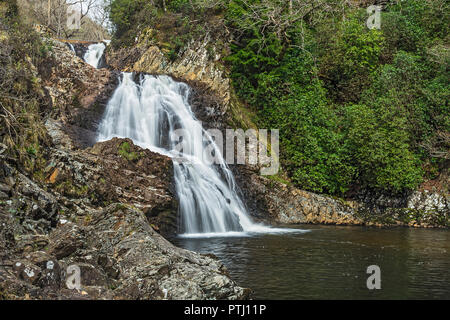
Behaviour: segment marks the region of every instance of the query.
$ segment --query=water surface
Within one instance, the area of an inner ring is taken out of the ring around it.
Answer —
[[[257,235],[242,237],[192,238],[176,238],[171,240],[178,246],[201,253],[212,253],[218,256],[228,268],[231,276],[239,285],[253,289],[255,299],[450,299],[450,231],[446,230],[399,228],[383,229],[361,227],[309,226],[297,227],[311,230],[305,233],[294,233]],[[368,290],[366,284],[367,277],[366,270],[369,265],[378,265],[381,270],[381,290]]]

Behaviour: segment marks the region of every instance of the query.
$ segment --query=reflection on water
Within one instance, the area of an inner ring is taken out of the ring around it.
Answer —
[[[450,230],[438,230],[400,228],[392,229],[380,229],[357,227],[314,226],[302,226],[312,232],[263,235],[256,235],[252,237],[243,237],[192,239],[175,238],[171,241],[181,247],[201,253],[212,253],[218,256],[228,268],[232,278],[240,285],[254,290],[254,299],[434,299],[450,299]],[[373,264],[381,267],[381,290],[368,290],[366,286],[367,277],[366,270],[368,266]]]

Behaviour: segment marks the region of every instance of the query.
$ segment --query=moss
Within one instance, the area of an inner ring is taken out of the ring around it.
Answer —
[[[37,152],[35,147],[34,146],[30,146],[26,148],[26,150],[29,155],[36,156]]]
[[[162,51],[167,54],[166,55],[168,59],[170,62],[174,62],[178,57],[178,53],[174,50],[176,49],[171,49],[166,52],[167,51]]]
[[[81,107],[81,103],[79,97],[79,96],[80,95],[76,94],[72,97],[72,106],[75,108],[79,108]]]
[[[427,225],[437,227],[450,227],[450,222],[446,214],[437,210],[431,210],[427,211],[407,208],[389,208],[380,213],[374,213],[373,211],[363,208],[358,211],[356,215],[357,217],[362,219],[366,224],[380,224],[384,226],[407,225]]]
[[[87,225],[91,222],[93,218],[91,214],[88,213],[84,218],[84,224]]]
[[[125,210],[129,207],[126,204],[118,203],[114,208],[111,213],[113,213],[123,210]]]
[[[287,177],[285,173],[280,169],[278,173],[275,175],[270,175],[264,176],[271,180],[281,183],[291,186],[292,186],[292,182]]]
[[[83,197],[87,195],[89,190],[89,186],[85,185],[79,186],[78,185],[74,185],[71,180],[67,180],[63,182],[62,182],[55,187],[55,189],[59,192],[69,196],[78,197]]]
[[[118,285],[112,282],[109,284],[109,289],[112,290],[114,290],[118,288]]]
[[[230,101],[230,117],[228,123],[232,128],[241,128],[245,130],[252,128],[253,129],[257,129],[256,121],[257,117],[255,113],[251,110],[243,105],[240,100],[239,100],[232,91]]]
[[[124,142],[120,145],[119,150],[119,155],[126,159],[130,161],[134,161],[139,160],[142,156],[142,154],[137,152],[131,151],[131,147],[129,143],[128,142]]]
[[[214,46],[210,45],[209,44],[206,48],[209,61],[210,60],[214,60],[215,56],[215,50]]]

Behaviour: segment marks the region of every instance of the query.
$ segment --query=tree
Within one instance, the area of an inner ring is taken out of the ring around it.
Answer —
[[[80,20],[80,30],[84,27],[93,30],[93,22],[90,16],[93,12],[101,21],[105,22],[107,20],[102,13],[104,9],[101,2],[97,0],[19,0],[19,5],[22,10],[22,14],[28,18],[33,23],[45,26],[57,37],[63,38],[70,38],[80,33],[78,28],[75,29],[68,26],[68,15],[69,9],[75,10],[79,13],[78,16]],[[103,15],[103,19],[99,18]]]

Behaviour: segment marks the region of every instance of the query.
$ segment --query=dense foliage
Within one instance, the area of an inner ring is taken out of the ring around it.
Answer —
[[[172,33],[172,54],[181,49],[187,37],[195,37],[193,32],[206,27],[202,14],[213,8],[222,17],[223,25],[232,35],[231,50],[224,62],[229,67],[234,88],[241,101],[257,112],[259,127],[280,128],[282,165],[293,183],[304,189],[338,195],[343,195],[362,188],[397,193],[416,188],[424,179],[432,179],[444,168],[448,168],[450,140],[449,79],[449,4],[446,0],[426,1],[420,0],[388,1],[381,14],[381,30],[366,27],[367,14],[365,6],[376,1],[355,1],[351,4],[338,0],[283,1],[279,0],[189,0],[164,1],[112,0],[111,17],[116,29],[116,41],[124,43],[138,34],[139,26],[164,29],[164,19],[169,19],[172,26],[166,34]]]
[[[39,74],[45,74],[50,64],[48,53],[52,48],[40,38],[38,34],[30,30],[27,26],[23,25],[18,16],[18,8],[15,0],[0,1],[0,151],[6,147],[6,154],[24,165],[24,169],[34,174],[45,164],[44,156],[45,150],[49,145],[49,140],[41,117],[48,112],[48,108],[51,104],[48,97],[44,91]]]
[[[315,191],[341,195],[358,187],[395,192],[416,188],[424,178],[432,178],[435,173],[448,164],[450,112],[448,105],[449,82],[448,69],[448,43],[449,9],[444,0],[431,2],[410,0],[387,6],[381,16],[381,30],[367,28],[365,22],[368,16],[363,8],[348,7],[344,13],[322,14],[321,18],[299,20],[285,28],[284,37],[279,37],[274,33],[264,33],[255,23],[247,1],[233,0],[228,18],[231,24],[241,29],[247,25],[237,45],[233,46],[233,53],[228,59],[231,64],[233,82],[238,93],[247,103],[258,110],[261,125],[280,128],[283,164],[293,181],[300,187]]]

